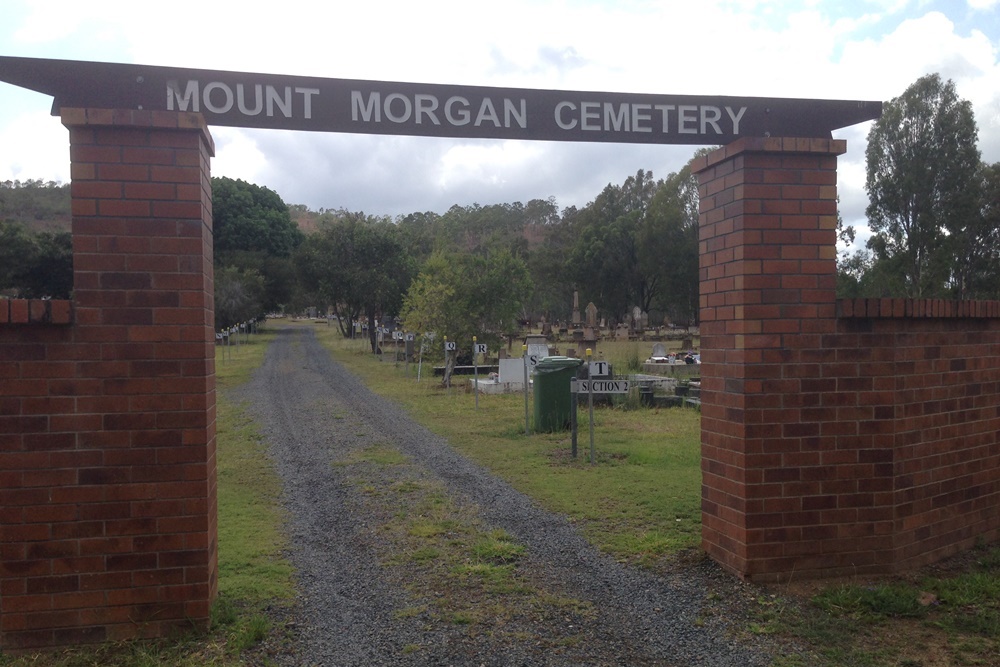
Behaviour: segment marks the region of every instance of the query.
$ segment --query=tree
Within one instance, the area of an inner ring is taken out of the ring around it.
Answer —
[[[255,318],[264,314],[263,304],[265,291],[264,278],[260,273],[252,269],[246,270],[233,266],[224,266],[216,270],[214,280],[215,310],[215,327],[218,331]]]
[[[621,186],[609,184],[594,201],[575,215],[573,224],[576,240],[569,257],[569,272],[585,299],[600,303],[615,318],[622,321],[633,305],[638,305],[644,310],[648,310],[659,289],[659,275],[647,273],[640,264],[637,234],[657,186],[650,171],[639,170],[635,176],[629,176]]]
[[[342,212],[323,220],[319,230],[307,238],[296,255],[295,262],[302,286],[313,293],[324,303],[332,306],[344,337],[352,335],[354,323],[364,313],[368,319],[370,341],[373,352],[378,352],[374,322],[384,316],[397,313],[415,271],[412,259],[407,251],[402,232],[396,225],[384,218],[368,218],[363,213],[353,214]]]
[[[970,102],[958,98],[953,81],[942,82],[937,73],[920,78],[899,97],[887,103],[868,135],[866,188],[871,199],[867,209],[868,223],[873,233],[868,244],[881,268],[900,275],[907,297],[942,297],[951,286],[961,295],[966,281],[961,270],[973,248],[977,232],[969,228],[979,202],[976,176],[981,160],[976,144],[978,133]]]
[[[289,208],[274,191],[244,181],[223,178],[213,178],[213,228],[215,261],[216,269],[226,266],[236,267],[245,274],[256,273],[263,282],[263,292],[260,296],[260,308],[264,311],[279,310],[291,300],[294,286],[294,270],[290,261],[291,254],[302,241],[303,236],[297,225],[292,221]]]
[[[0,181],[0,220],[5,220],[23,223],[31,231],[55,230],[68,231],[71,225],[71,200],[70,185],[49,181],[34,180],[20,181]]]
[[[416,262],[422,263],[430,257],[434,250],[436,229],[440,216],[432,212],[416,212],[397,218],[396,223],[402,233],[403,242]]]
[[[996,299],[1000,294],[1000,162],[990,165],[982,163],[976,178],[975,189],[980,196],[975,212],[959,221],[960,226],[953,225],[949,230],[949,240],[955,260],[953,274],[954,293],[956,298]]]
[[[514,335],[518,328],[518,317],[533,286],[526,265],[508,250],[498,250],[487,254],[436,253],[427,261],[406,294],[401,314],[407,330],[424,334],[432,332],[442,348],[435,353],[443,354],[443,338],[456,342],[461,346],[472,346],[472,336],[492,347],[501,345],[504,337]],[[448,355],[443,384],[449,386],[456,359],[456,355]]]
[[[302,234],[291,218],[289,208],[275,191],[243,181],[222,177],[212,179],[212,196],[214,245],[216,256],[225,258],[228,253],[239,251],[260,253],[272,256],[289,256],[302,240]]]
[[[529,314],[544,315],[557,318],[570,315],[571,299],[575,284],[568,259],[577,240],[573,223],[579,213],[575,207],[569,207],[560,215],[553,201],[532,200],[528,205],[528,224],[525,229],[529,242],[525,260],[528,266],[534,287],[526,305]]]
[[[657,188],[638,232],[639,262],[640,272],[658,286],[649,304],[665,312],[674,322],[698,323],[700,286],[699,269],[699,200],[697,176],[692,173],[690,160],[681,171],[670,174]],[[703,153],[699,150],[695,157]]]
[[[0,289],[17,298],[70,298],[73,286],[72,236],[66,231],[44,231],[33,233],[23,224],[10,221],[0,222]]]

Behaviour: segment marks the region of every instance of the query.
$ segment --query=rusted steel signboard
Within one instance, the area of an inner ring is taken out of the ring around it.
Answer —
[[[136,109],[199,112],[209,125],[373,134],[592,142],[716,145],[749,136],[829,138],[832,130],[879,117],[882,102],[739,97],[638,94],[505,88],[352,80],[122,64],[9,57],[0,57],[0,80],[54,96],[53,113],[64,107]]]

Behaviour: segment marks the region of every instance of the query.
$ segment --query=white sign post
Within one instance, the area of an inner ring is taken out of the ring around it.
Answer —
[[[594,376],[608,376],[610,369],[609,363],[605,361],[588,362],[588,379],[582,380],[571,378],[570,383],[570,390],[573,397],[573,412],[574,418],[576,413],[577,395],[584,392],[588,395],[590,419],[591,454],[591,463],[594,463],[594,430],[593,407],[593,394],[607,394],[612,393],[619,394],[628,393],[632,385],[631,380],[598,379]],[[576,428],[574,419],[574,426],[572,443],[574,458],[576,454]],[[589,361],[592,352],[589,348],[586,352]]]
[[[406,376],[409,377],[409,365],[411,353],[407,351],[408,349],[412,350],[412,344],[415,340],[415,334],[408,332],[404,334],[404,356],[405,362],[404,367]]]
[[[403,332],[399,330],[393,330],[391,335],[394,343],[394,366],[398,368],[398,364],[399,348],[400,344],[403,339]]]
[[[472,374],[473,388],[472,393],[476,395],[476,411],[479,412],[479,348],[482,347],[484,355],[487,347],[476,342],[476,337],[472,336]]]
[[[450,355],[454,354],[457,348],[457,343],[453,341],[449,341],[445,335],[444,339],[445,361],[445,373],[447,377],[447,368]],[[448,376],[447,386],[450,394],[451,386],[451,378]]]

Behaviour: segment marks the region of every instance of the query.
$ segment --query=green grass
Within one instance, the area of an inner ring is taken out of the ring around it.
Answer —
[[[440,482],[417,479],[420,470],[407,457],[387,444],[379,443],[353,453],[338,464],[338,471],[359,490],[381,485],[383,493],[363,495],[367,513],[377,518],[378,532],[386,538],[380,553],[388,573],[410,594],[406,606],[394,612],[395,618],[419,618],[424,627],[466,625],[470,631],[515,639],[518,632],[527,632],[549,618],[572,619],[571,623],[581,623],[593,614],[589,604],[555,595],[533,580],[531,568],[523,563],[527,549],[506,532],[483,524],[474,507],[454,501]],[[532,640],[554,648],[565,640],[565,636],[532,636]]]
[[[827,586],[800,605],[781,610],[772,620],[774,629],[796,639],[811,648],[809,657],[793,656],[777,661],[773,667],[801,667],[805,665],[878,667],[975,665],[996,666],[1000,648],[1000,549],[982,547],[962,557],[967,562],[954,565],[954,571],[947,576],[912,576],[908,578],[832,584]]]
[[[315,332],[337,359],[363,376],[372,389],[400,403],[422,424],[447,438],[455,448],[501,476],[551,510],[568,515],[597,546],[621,559],[648,562],[697,546],[700,541],[700,420],[697,411],[680,409],[644,410],[640,415],[625,409],[600,409],[595,411],[595,433],[596,465],[589,465],[589,432],[586,406],[581,406],[577,459],[572,458],[569,432],[524,435],[524,395],[480,395],[478,410],[473,395],[457,387],[442,390],[437,379],[424,375],[418,384],[412,371],[407,376],[405,366],[381,362],[335,332],[323,329]],[[634,358],[637,353],[635,343],[618,347],[621,353]],[[617,356],[610,356],[612,363],[619,363]]]

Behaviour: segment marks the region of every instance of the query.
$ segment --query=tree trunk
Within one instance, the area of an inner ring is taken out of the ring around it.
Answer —
[[[445,363],[444,376],[442,382],[442,387],[451,387],[451,378],[456,364],[457,354],[450,351],[446,351],[445,356]]]
[[[367,308],[367,313],[369,325],[368,330],[371,349],[374,354],[379,354],[380,352],[378,345],[378,328],[376,325],[376,311],[374,307]]]

